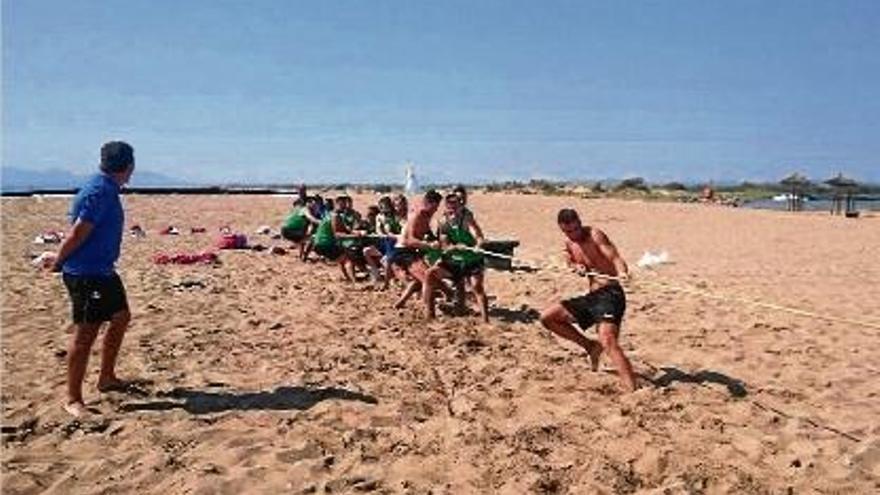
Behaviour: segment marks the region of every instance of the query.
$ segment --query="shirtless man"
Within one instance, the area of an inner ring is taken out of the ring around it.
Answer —
[[[636,389],[635,376],[631,365],[618,343],[620,328],[626,305],[625,294],[618,281],[589,274],[589,285],[587,294],[553,304],[542,312],[540,319],[542,324],[557,335],[573,342],[587,351],[592,369],[597,371],[601,352],[606,351],[616,368],[624,389],[631,392]],[[558,215],[558,225],[566,237],[564,253],[570,266],[582,274],[597,273],[626,280],[628,276],[628,267],[613,244],[601,230],[587,226],[583,226],[577,212],[571,209],[562,209]],[[598,342],[588,338],[575,327],[574,323],[584,330],[593,325],[597,325]]]
[[[414,278],[406,288],[401,296],[395,304],[396,309],[402,307],[410,297],[419,291],[424,285],[427,271],[430,267],[423,257],[426,253],[439,251],[440,245],[431,230],[431,221],[441,202],[442,196],[434,190],[430,190],[424,195],[420,204],[410,212],[403,233],[401,247],[395,254],[395,263],[405,264],[409,274]]]

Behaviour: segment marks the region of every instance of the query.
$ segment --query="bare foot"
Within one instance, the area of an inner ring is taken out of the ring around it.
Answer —
[[[590,346],[587,350],[589,357],[591,368],[591,370],[595,372],[598,371],[599,366],[600,362],[600,357],[602,352],[602,348],[600,344],[591,341]]]
[[[90,412],[82,402],[69,402],[71,403],[66,403],[63,407],[66,412],[75,418],[83,418],[89,414]]]

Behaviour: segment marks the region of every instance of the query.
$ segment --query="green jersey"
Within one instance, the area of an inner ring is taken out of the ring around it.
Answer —
[[[287,217],[282,227],[285,228],[297,231],[305,231],[308,225],[308,221],[304,213],[305,209],[301,207],[298,207]]]
[[[333,231],[332,216],[326,217],[319,223],[314,235],[314,242],[315,246],[325,246],[329,247],[335,245],[336,241],[335,233]]]
[[[443,223],[440,228],[440,232],[441,236],[446,236],[449,243],[473,247],[477,246],[476,239],[470,231],[466,222],[466,216],[462,215]],[[484,258],[482,254],[466,249],[450,249],[443,254],[444,261],[458,264],[464,266],[469,266],[482,263]]]

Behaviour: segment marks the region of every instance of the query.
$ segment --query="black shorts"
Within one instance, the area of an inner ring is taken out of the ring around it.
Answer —
[[[465,278],[480,274],[484,271],[484,264],[481,260],[479,263],[460,263],[447,260],[441,260],[439,266],[449,272],[453,280],[457,281],[465,279]]]
[[[306,231],[293,229],[284,226],[281,230],[281,234],[283,238],[292,242],[300,242],[304,240],[306,236]]]
[[[354,263],[359,265],[366,263],[366,259],[363,253],[364,246],[359,245],[353,245],[344,249],[349,259]]]
[[[98,323],[111,320],[114,314],[129,308],[125,289],[119,276],[115,273],[108,277],[91,277],[63,274],[63,281],[71,298],[73,322],[77,324],[84,323]]]
[[[367,239],[356,238],[352,238],[341,241],[339,244],[341,248],[346,254],[349,260],[358,265],[362,264],[366,262],[363,251],[368,244]]]
[[[330,245],[314,245],[314,251],[321,256],[329,260],[334,261],[338,260],[342,255],[344,251],[338,244],[334,244]]]
[[[407,270],[420,256],[420,253],[415,248],[401,247],[396,247],[389,255],[388,261],[392,264],[400,267]]]
[[[597,290],[575,298],[564,300],[560,303],[574,317],[581,328],[585,329],[597,323],[604,321],[620,324],[626,308],[626,296],[620,284],[609,284]]]

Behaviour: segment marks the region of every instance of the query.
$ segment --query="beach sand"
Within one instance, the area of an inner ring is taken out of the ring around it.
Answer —
[[[140,224],[149,234],[143,240],[126,237],[118,269],[127,287],[133,318],[120,358],[119,375],[143,380],[144,396],[96,393],[97,344],[85,387],[87,403],[102,414],[77,422],[62,412],[69,303],[59,276],[34,270],[27,257],[46,248],[31,242],[40,231],[64,228],[68,198],[2,200],[2,488],[4,494],[58,493],[528,493],[877,493],[880,488],[880,340],[877,329],[832,322],[661,289],[638,278],[805,309],[819,314],[880,322],[880,217],[851,220],[820,213],[795,214],[694,205],[476,193],[470,203],[490,237],[520,239],[518,255],[543,269],[488,273],[492,321],[446,315],[426,324],[416,300],[400,311],[392,309],[393,295],[341,283],[338,268],[261,252],[221,252],[221,266],[157,266],[151,260],[158,252],[201,251],[213,247],[219,226],[228,225],[265,245],[287,245],[252,232],[262,224],[280,225],[291,198],[262,196],[126,196],[127,225]],[[581,292],[584,280],[548,267],[560,264],[561,240],[554,214],[562,206],[578,207],[586,222],[604,229],[632,266],[645,250],[667,250],[673,262],[635,275],[621,339],[638,372],[654,381],[632,394],[622,394],[606,359],[600,372],[591,372],[584,354],[541,328],[536,316],[551,299]],[[181,236],[159,236],[156,231],[172,223],[182,230]],[[189,234],[191,226],[207,227],[207,234]],[[357,196],[356,206],[363,209],[369,196]]]

